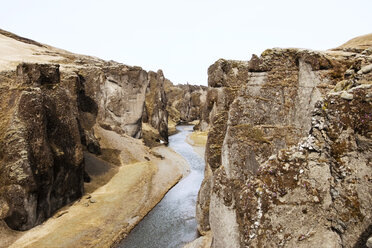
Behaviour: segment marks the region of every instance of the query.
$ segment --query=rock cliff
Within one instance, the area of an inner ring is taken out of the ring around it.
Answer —
[[[156,130],[155,132],[150,130],[147,132],[152,132],[152,136],[150,134],[148,138],[146,133],[144,137],[146,142],[150,143],[149,139],[155,138],[155,143],[161,140],[165,142],[163,143],[168,143],[168,119],[167,102],[167,98],[165,90],[165,78],[162,71],[159,69],[157,73],[150,71],[148,74],[148,78],[149,82],[148,87],[146,91],[145,109],[143,113],[143,122],[148,124]],[[148,130],[144,130],[145,132]]]
[[[4,220],[9,227],[18,230],[26,230],[42,222],[58,209],[82,196],[84,190],[83,185],[84,179],[89,182],[89,175],[85,172],[84,151],[99,155],[102,151],[100,145],[100,138],[93,132],[98,128],[113,131],[118,134],[138,138],[142,137],[142,119],[145,115],[147,120],[164,141],[168,141],[166,99],[164,89],[164,77],[161,71],[148,73],[141,68],[124,65],[113,61],[104,61],[97,58],[71,53],[26,39],[0,29],[0,175],[0,221]],[[111,162],[115,159],[115,151],[106,151],[102,156]]]
[[[170,121],[177,124],[185,122],[188,123],[194,121],[198,121],[202,120],[202,116],[206,100],[207,91],[207,87],[203,86],[189,85],[174,85],[167,79],[165,89],[168,100],[167,110],[168,110]],[[197,124],[197,128],[201,128],[205,129],[208,127],[205,125],[201,126]]]
[[[68,93],[61,87],[59,69],[58,65],[19,64],[14,77],[6,78],[10,80],[9,85],[2,79],[1,90],[1,100],[0,109],[1,115],[0,142],[0,185],[1,219],[5,219],[9,227],[20,230],[26,230],[43,221],[59,208],[83,195],[83,175],[84,171],[83,152],[80,140],[78,122],[76,117],[78,112],[77,105],[72,102]]]
[[[205,178],[199,192],[197,208],[198,229],[202,235],[211,230],[213,235],[213,247],[362,247],[371,233],[372,214],[370,210],[372,206],[371,156],[372,146],[372,75],[371,36],[366,36],[333,50],[322,52],[300,49],[271,49],[264,51],[260,57],[254,55],[250,61],[235,61],[219,60],[208,69],[209,87],[203,120],[211,125],[206,150],[206,165]]]

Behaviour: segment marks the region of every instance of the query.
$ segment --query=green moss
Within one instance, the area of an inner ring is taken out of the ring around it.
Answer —
[[[241,124],[233,127],[234,131],[237,132],[237,136],[240,141],[243,141],[247,139],[255,142],[262,143],[266,143],[270,144],[270,141],[266,138],[264,133],[263,132],[260,128],[254,127],[250,124]]]
[[[363,221],[364,217],[360,210],[360,203],[357,196],[355,195],[351,195],[353,196],[347,196],[344,198],[345,210],[346,211],[341,214],[341,220],[345,222],[349,222],[352,218],[360,220],[358,221]]]
[[[340,158],[347,152],[348,146],[345,140],[344,140],[340,142],[334,142],[331,146],[331,156],[335,158],[336,160],[336,161],[340,162]]]
[[[266,50],[262,52],[261,56],[267,56],[272,54],[275,52],[271,49],[266,49]]]

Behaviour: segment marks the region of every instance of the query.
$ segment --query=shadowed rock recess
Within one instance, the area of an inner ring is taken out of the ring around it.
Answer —
[[[198,195],[197,214],[199,232],[204,235],[211,231],[213,238],[212,247],[364,247],[372,231],[372,57],[372,34],[353,40],[336,49],[322,52],[300,49],[271,49],[264,51],[260,57],[254,55],[250,61],[231,61],[220,59],[208,69],[208,89],[202,121],[210,125],[206,151],[206,164],[205,177]]]

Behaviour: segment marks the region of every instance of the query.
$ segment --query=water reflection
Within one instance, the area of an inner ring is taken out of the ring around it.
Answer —
[[[125,240],[120,243],[118,247],[123,248],[175,248],[180,247],[193,240],[197,237],[197,223],[195,217],[195,210],[197,195],[203,178],[204,168],[204,161],[193,149],[189,144],[185,142],[186,137],[192,130],[192,126],[178,126],[179,133],[169,137],[169,146],[178,153],[184,157],[189,164],[191,170],[190,174],[169,191],[158,205],[135,227]]]

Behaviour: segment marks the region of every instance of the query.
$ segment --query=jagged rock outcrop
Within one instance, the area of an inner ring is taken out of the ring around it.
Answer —
[[[159,137],[155,137],[155,139],[162,139],[166,143],[168,143],[168,119],[167,102],[167,98],[164,87],[165,81],[166,80],[161,69],[157,73],[150,71],[148,74],[148,79],[149,83],[147,88],[146,93],[145,109],[143,115],[143,122],[148,123],[157,130]]]
[[[16,43],[15,48],[10,51],[0,48],[6,56],[1,56],[0,63],[0,188],[0,221],[4,220],[13,229],[26,230],[40,223],[53,214],[56,210],[80,197],[84,193],[83,185],[84,179],[89,182],[89,175],[85,171],[83,151],[101,155],[100,141],[95,134],[94,130],[101,128],[114,131],[118,134],[139,138],[143,136],[142,123],[145,108],[149,122],[163,139],[168,140],[166,100],[164,89],[164,77],[161,72],[149,74],[141,68],[124,65],[113,61],[105,61],[92,57],[74,54],[32,41],[0,30],[0,45]],[[110,157],[108,162],[119,160],[109,156],[116,151],[106,151],[102,158]],[[27,62],[19,64],[20,59]]]
[[[268,49],[259,57],[255,56],[248,62],[219,60],[209,68],[209,86],[204,119],[211,124],[206,151],[206,168],[205,177],[198,196],[197,215],[201,234],[211,230],[213,234],[213,247],[358,247],[364,245],[371,233],[372,215],[371,211],[372,193],[371,169],[372,133],[372,74],[370,69],[372,58],[366,51],[369,47],[362,50],[342,50],[321,52],[299,49]]]
[[[168,104],[167,109],[169,113],[169,117],[172,122],[177,123],[197,121],[202,119],[202,115],[204,107],[206,100],[207,87],[203,86],[189,85],[174,85],[167,79],[165,89],[168,100]],[[206,130],[206,125],[202,127]]]

